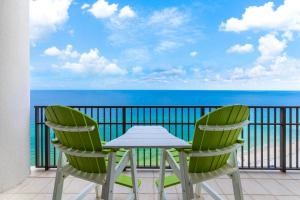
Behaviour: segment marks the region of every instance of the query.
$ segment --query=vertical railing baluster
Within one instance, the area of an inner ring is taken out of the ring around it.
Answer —
[[[169,106],[168,113],[169,127],[169,133],[171,130],[171,119],[170,121],[171,117],[169,116],[171,116],[170,112],[171,113],[170,109],[171,109]]]
[[[254,109],[254,167],[257,168],[257,129],[256,131],[257,127],[257,121],[256,110],[256,106]]]
[[[45,136],[44,132],[44,128],[45,124],[43,120],[44,120],[43,115],[44,108],[42,107],[41,106],[40,119],[40,123],[41,135],[40,139],[41,149],[41,165],[44,166],[45,166],[44,157],[44,136]]]
[[[292,122],[293,124],[292,115],[292,108],[289,108],[289,168],[292,168]]]
[[[190,138],[190,108],[186,108],[188,109],[188,120],[187,118],[188,124],[188,132],[187,139],[189,142]]]
[[[158,124],[158,108],[155,108],[155,120],[157,126]],[[156,167],[160,166],[157,164],[159,163],[158,158],[158,149],[157,148],[155,149],[156,155]]]
[[[123,135],[126,131],[126,107],[122,107],[122,133]]]
[[[270,167],[270,108],[267,108],[267,165],[269,169]]]
[[[116,122],[115,120],[116,124],[116,137],[120,136],[119,135],[119,116],[118,118],[119,109],[120,108],[116,107],[116,112],[115,110],[116,114],[115,118]]]
[[[107,108],[103,107],[103,127],[104,141],[108,141],[106,139],[106,109]]]
[[[244,168],[244,145],[242,145],[241,148],[241,168]],[[244,129],[242,129],[241,134],[241,138],[244,139]]]
[[[261,139],[261,168],[263,168],[263,149],[264,151],[263,144],[263,125],[264,127],[263,122],[263,111],[264,111],[262,107],[260,110],[261,114],[260,112],[261,116],[260,115],[261,121],[260,129]]]
[[[298,165],[299,160],[299,108],[296,108],[296,124],[295,122],[296,126],[296,167],[298,170],[299,164]]]
[[[248,168],[252,167],[251,166],[250,152],[250,148],[251,142],[250,143],[251,139],[250,141],[251,137],[250,132],[251,125],[251,121],[248,125],[247,130],[247,141],[248,139],[247,144],[247,151],[248,157],[247,155],[248,159],[248,162],[247,160],[248,164]],[[250,114],[249,119],[250,121],[251,119],[251,109],[250,107],[250,111],[249,116]]]
[[[137,148],[137,167],[140,167],[140,164],[139,159],[140,161],[139,156],[139,148]],[[139,108],[137,108],[137,113],[136,114],[137,120],[136,121],[138,126],[139,124]]]
[[[49,169],[50,151],[50,131],[49,127],[45,125],[45,170],[48,170]]]
[[[282,172],[286,172],[286,109],[284,108],[280,108],[280,164],[281,170]]]
[[[145,168],[146,164],[145,160],[146,158],[146,150],[147,149],[143,148],[143,165]],[[146,120],[145,115],[146,115],[145,112],[146,110],[144,106],[143,109],[143,121],[145,126],[146,121],[144,120]]]
[[[165,125],[165,113],[164,115],[165,110],[163,106],[162,111],[162,124],[163,128]]]
[[[181,139],[184,139],[184,109],[185,108],[181,107]]]
[[[133,125],[133,109],[131,106],[130,111],[130,127],[134,126]]]
[[[112,133],[112,111],[111,113],[112,109],[110,106],[109,111],[109,122],[110,136],[110,140],[114,139],[113,138]]]
[[[149,149],[150,153],[149,156],[150,154],[149,162],[150,160],[150,168],[152,164],[152,148],[151,148]],[[149,110],[150,116],[150,127],[152,124],[152,110],[150,106]]]
[[[177,128],[177,108],[175,108],[175,136],[178,137]]]
[[[205,113],[205,108],[203,107],[202,106],[200,110],[201,114],[201,118]]]
[[[276,153],[277,149],[277,109],[276,107],[272,108],[274,109],[274,168],[277,168],[277,151]]]
[[[40,153],[39,155],[40,149],[40,142],[39,140],[40,136],[39,125],[40,127],[39,114],[40,107],[35,106],[34,108],[35,110],[35,165],[36,167],[40,167]]]

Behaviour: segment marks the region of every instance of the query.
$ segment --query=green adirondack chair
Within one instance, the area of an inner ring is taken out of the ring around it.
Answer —
[[[100,139],[100,136],[97,122],[88,116],[74,109],[68,107],[56,105],[57,106],[47,106],[45,113],[47,126],[53,129],[55,134],[55,138],[52,142],[56,149],[58,149],[59,153],[55,183],[53,195],[53,200],[60,200],[62,196],[63,184],[65,178],[69,175],[92,182],[89,186],[82,191],[77,197],[77,199],[83,198],[91,189],[96,188],[96,196],[99,197],[99,186],[102,185],[102,191],[101,198],[109,200],[113,200],[113,187],[115,182],[126,187],[132,188],[134,179],[124,175],[122,173],[132,156],[129,151],[112,149],[113,150],[104,149]],[[136,198],[137,196],[136,191],[133,191],[131,198]],[[65,155],[67,162],[63,163],[63,154]],[[139,180],[138,185],[141,184]]]
[[[196,122],[193,141],[192,141],[190,149],[179,150],[173,149],[164,151],[162,154],[162,164],[165,165],[165,160],[169,163],[174,173],[173,175],[165,176],[164,167],[162,168],[160,180],[155,180],[159,190],[160,199],[167,199],[163,189],[181,183],[184,200],[189,200],[194,198],[193,184],[196,184],[196,196],[200,197],[202,188],[215,199],[222,199],[205,181],[227,174],[232,180],[235,199],[243,199],[241,184],[237,162],[236,151],[243,143],[239,138],[242,128],[248,124],[249,110],[247,106],[239,105],[232,105],[219,108],[203,116]]]

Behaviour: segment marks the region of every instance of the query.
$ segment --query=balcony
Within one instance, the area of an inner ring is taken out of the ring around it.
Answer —
[[[242,170],[241,175],[243,190],[245,199],[257,200],[258,199],[272,199],[285,200],[300,199],[300,173],[294,171],[286,173],[282,173],[273,171],[248,171]],[[21,184],[15,188],[4,193],[0,194],[0,199],[20,199],[51,200],[53,190],[55,173],[55,169],[48,170],[32,168],[31,175]],[[157,190],[154,185],[154,181],[158,176],[158,170],[150,169],[151,170],[141,169],[138,172],[138,176],[142,182],[139,193],[140,199],[147,200],[152,200],[157,199]],[[90,183],[73,177],[68,177],[65,181],[63,199],[72,199],[76,194],[79,191]],[[218,179],[207,182],[225,199],[234,199],[231,182],[226,176]],[[181,187],[180,185],[171,187],[166,190],[167,196],[170,200],[181,199]],[[115,185],[114,199],[119,200],[126,199],[129,191],[126,188]],[[96,200],[93,189],[90,194],[83,199],[87,200]],[[204,199],[213,199],[205,193],[203,193]]]
[[[241,135],[246,144],[238,152],[241,175],[245,199],[300,199],[299,189],[300,185],[299,160],[299,107],[267,106],[250,106],[250,123],[243,131]],[[129,128],[135,125],[159,125],[163,126],[176,136],[185,140],[192,140],[195,121],[205,114],[216,108],[218,106],[72,106],[90,116],[98,122],[102,140],[109,141],[121,135]],[[33,144],[35,149],[31,159],[33,165],[31,175],[24,183],[0,196],[7,198],[51,199],[54,181],[57,156],[57,152],[50,142],[54,136],[51,130],[45,126],[44,106],[35,106],[35,122],[34,126],[35,136]],[[138,176],[142,181],[140,192],[140,197],[144,199],[157,199],[157,191],[153,181],[158,178],[159,156],[159,149],[137,149]],[[226,176],[208,183],[226,199],[233,199],[233,193],[230,181]],[[72,198],[82,188],[88,183],[78,179],[70,177],[66,182],[64,190],[64,199]],[[179,185],[167,189],[168,198],[173,199],[181,199],[181,189]],[[129,191],[116,185],[115,190],[115,199],[125,199]],[[85,199],[95,199],[95,194],[90,193]],[[208,195],[204,193],[204,199],[211,199]]]

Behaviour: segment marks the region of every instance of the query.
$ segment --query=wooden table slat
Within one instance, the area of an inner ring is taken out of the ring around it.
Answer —
[[[125,133],[125,134],[107,143],[104,147],[105,148],[187,148],[191,147],[191,145],[185,141],[176,137],[170,133],[164,128],[161,126],[135,126],[131,128]]]

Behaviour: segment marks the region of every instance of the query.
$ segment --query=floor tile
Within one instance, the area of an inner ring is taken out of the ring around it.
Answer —
[[[242,182],[242,187],[244,195],[245,194],[252,194],[261,195],[265,195],[269,194],[267,190],[264,189],[261,185],[256,182],[256,180],[252,179],[244,179],[240,182]]]
[[[245,200],[295,200],[300,199],[300,172],[294,172],[288,173],[261,171],[262,172],[242,171],[241,174],[241,179],[243,190]],[[14,188],[3,193],[0,193],[0,200],[22,199],[25,200],[29,199],[36,200],[48,200],[52,199],[52,195],[55,179],[55,170],[53,169],[46,171],[39,169],[35,169],[25,181]],[[138,170],[138,176],[142,183],[141,187],[139,189],[139,197],[143,200],[158,200],[158,191],[153,182],[159,177],[159,171],[143,170]],[[62,200],[70,200],[72,199],[87,186],[91,183],[71,176],[70,176],[65,179]],[[228,176],[224,176],[206,182],[211,187],[221,196],[226,200],[230,200],[234,199],[232,183]],[[177,200],[182,199],[181,185],[180,184],[166,189],[165,190],[168,200]],[[119,200],[127,199],[132,190],[128,188],[118,185],[114,185],[114,199]],[[96,200],[95,190],[91,189],[90,193],[83,200]],[[213,199],[202,189],[201,199],[208,200]],[[130,175],[130,169],[123,173]],[[166,174],[172,173],[171,171],[167,171]]]
[[[274,195],[292,195],[292,192],[275,180],[267,179],[257,179],[256,181],[266,190],[271,194]]]

